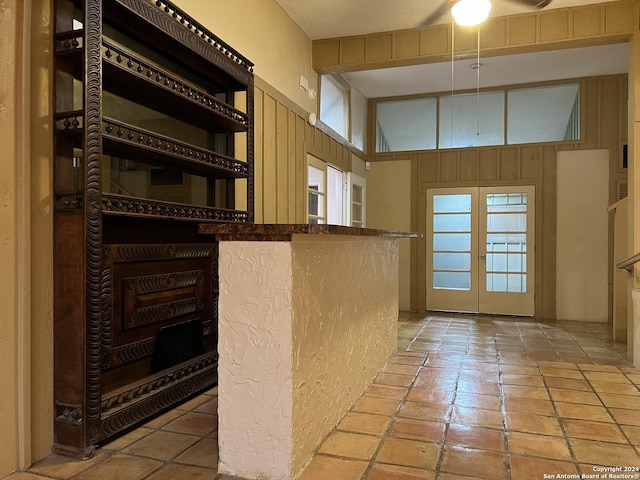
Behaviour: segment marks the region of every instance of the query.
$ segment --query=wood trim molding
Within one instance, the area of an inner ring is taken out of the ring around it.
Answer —
[[[30,59],[31,51],[31,1],[16,2],[17,10],[16,21],[20,38],[20,51],[16,52],[21,58],[18,64],[15,98],[20,99],[15,112],[16,142],[16,170],[18,181],[16,181],[16,253],[16,287],[17,373],[17,394],[18,454],[19,468],[24,469],[28,468],[32,462],[32,426],[31,415],[32,405],[31,372],[32,368],[31,329],[31,199],[30,160],[31,156],[30,115],[31,65]]]

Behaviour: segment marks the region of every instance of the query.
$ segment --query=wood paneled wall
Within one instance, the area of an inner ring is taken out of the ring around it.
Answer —
[[[556,243],[556,151],[577,150],[608,149],[610,157],[609,180],[610,204],[616,201],[618,183],[626,181],[627,173],[622,167],[622,147],[627,137],[627,75],[612,75],[581,80],[582,110],[582,140],[578,142],[566,142],[523,145],[374,154],[373,161],[412,160],[412,229],[425,234],[426,230],[426,189],[459,186],[535,185],[536,191],[536,315],[546,318],[554,318],[556,309],[555,297],[556,285],[555,269]],[[411,280],[413,292],[411,304],[413,310],[425,309],[426,262],[425,253],[425,238],[413,243]]]
[[[615,203],[618,183],[626,180],[626,172],[621,165],[622,145],[626,143],[627,103],[627,75],[613,75],[582,80],[582,123],[583,139],[579,142],[569,142],[447,150],[374,154],[367,158],[374,161],[412,160],[412,230],[425,233],[426,206],[425,199],[426,189],[447,186],[511,185],[524,184],[535,185],[537,190],[536,241],[536,314],[546,318],[555,317],[555,233],[556,151],[608,148],[610,155],[610,201]],[[306,153],[311,154],[345,171],[351,171],[353,158],[367,159],[364,154],[355,150],[320,125],[313,127],[307,121],[307,113],[258,78],[255,90],[255,223],[306,223]],[[413,243],[411,276],[412,290],[411,307],[415,310],[424,310],[426,274],[425,239]]]
[[[307,113],[256,76],[254,113],[255,123],[255,223],[306,223],[307,167],[306,153],[313,155],[343,171],[351,171],[353,155],[361,159],[365,154],[356,150],[320,124],[312,127],[307,121]]]
[[[630,34],[639,29],[640,3],[635,0],[623,0],[615,2],[577,7],[537,11],[532,13],[490,19],[483,25],[480,46],[484,56],[500,55],[619,42],[629,38]],[[421,30],[415,29],[319,40],[313,41],[313,63],[316,70],[321,73],[359,70],[426,63],[447,60],[451,55],[451,24],[442,24]],[[455,52],[473,51],[477,49],[477,37],[475,30],[455,27]]]

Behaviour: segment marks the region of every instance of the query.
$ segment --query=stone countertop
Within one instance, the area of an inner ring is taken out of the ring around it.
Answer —
[[[342,235],[349,236],[382,237],[398,239],[403,238],[418,238],[423,235],[417,233],[377,229],[321,224],[314,225],[310,224],[260,224],[238,223],[203,223],[198,226],[199,234],[214,235],[217,241],[291,241],[294,235]]]

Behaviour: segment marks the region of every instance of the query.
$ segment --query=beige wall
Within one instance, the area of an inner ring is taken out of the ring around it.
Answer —
[[[20,416],[18,395],[24,395],[24,391],[16,391],[16,387],[24,380],[25,373],[18,368],[18,359],[22,360],[18,353],[24,341],[19,338],[18,323],[16,319],[23,315],[24,300],[17,298],[20,289],[25,287],[25,280],[20,278],[18,259],[23,253],[18,235],[24,231],[19,223],[25,220],[19,204],[24,198],[18,190],[21,164],[25,160],[24,143],[20,141],[21,130],[24,126],[24,119],[21,114],[22,108],[19,95],[15,95],[16,89],[23,90],[25,83],[20,63],[27,61],[22,48],[21,27],[24,13],[14,0],[0,14],[0,29],[3,33],[3,40],[0,49],[0,124],[4,126],[0,131],[0,142],[3,146],[3,153],[0,157],[0,167],[3,173],[0,177],[0,263],[4,272],[0,279],[0,382],[13,388],[3,388],[0,392],[0,423],[3,427],[0,434],[0,477],[14,470],[19,463],[19,446],[15,440],[19,438],[19,426],[17,420]]]
[[[411,213],[412,209],[411,198],[411,161],[399,161],[373,162],[367,174],[367,226],[371,228],[405,231],[411,231]],[[415,240],[405,239],[400,241],[400,253],[399,304],[401,310],[408,312],[411,308],[410,300],[411,286],[411,254],[410,245]]]
[[[535,314],[545,318],[554,318],[556,314],[556,157],[558,151],[605,149],[609,151],[609,165],[608,204],[615,203],[618,181],[626,180],[626,171],[621,169],[621,146],[626,140],[627,79],[624,74],[582,79],[582,141],[526,145],[374,154],[372,166],[379,162],[411,162],[411,181],[402,183],[402,190],[411,191],[412,218],[411,230],[426,234],[426,189],[431,188],[466,186],[533,185],[536,189],[536,253],[536,287]],[[420,311],[426,308],[426,277],[425,238],[413,242],[410,266],[411,309]],[[613,256],[613,228],[609,228],[609,256]],[[388,181],[395,183],[397,173],[390,167]],[[612,285],[614,276],[610,270],[607,281]],[[405,213],[397,210],[388,214],[399,215]],[[405,270],[400,276],[408,275]]]
[[[255,74],[277,89],[308,112],[316,112],[316,100],[310,99],[308,93],[299,87],[299,76],[304,75],[309,81],[309,87],[317,89],[317,75],[311,66],[311,40],[285,13],[274,0],[207,0],[175,0],[176,4],[255,64]]]
[[[32,12],[28,28],[32,36],[31,63],[31,144],[30,186],[31,196],[31,291],[35,293],[31,297],[31,346],[32,354],[30,396],[32,404],[31,415],[32,462],[50,454],[53,434],[53,274],[52,270],[53,242],[52,212],[53,208],[52,189],[53,168],[52,159],[53,155],[51,113],[53,109],[51,80],[53,59],[51,53],[51,16],[52,0],[32,0]]]
[[[0,382],[3,386],[0,397],[0,477],[18,468],[28,467],[34,460],[49,454],[52,441],[52,358],[51,207],[51,138],[49,129],[50,67],[51,63],[50,40],[48,29],[50,5],[48,0],[9,1],[0,10],[0,120],[0,143],[4,146],[0,158],[0,264],[4,273],[0,278]]]
[[[638,217],[640,210],[640,168],[636,162],[640,162],[640,32],[636,31],[629,42],[629,101],[628,124],[629,146],[629,221],[628,226],[629,238],[628,247],[630,256],[640,251],[640,224]],[[635,366],[640,366],[640,270],[637,263],[633,276],[629,282],[629,290],[633,290],[633,296],[629,296],[629,318],[633,320],[628,323],[628,353]]]
[[[627,270],[623,269],[616,269],[614,273],[613,286],[613,304],[612,308],[613,326],[613,341],[627,341],[628,318],[628,295],[627,288],[630,276]],[[625,197],[609,207],[609,211],[613,214],[614,232],[614,250],[613,265],[617,264],[629,257],[628,240],[628,209],[629,197]]]
[[[557,152],[556,223],[556,319],[561,320],[570,320],[604,322],[608,321],[608,272],[611,267],[608,254],[608,223],[609,187],[608,182],[609,154],[608,150],[585,150],[569,152]]]

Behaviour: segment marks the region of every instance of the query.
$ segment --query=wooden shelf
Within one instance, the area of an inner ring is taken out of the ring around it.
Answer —
[[[104,88],[123,97],[186,122],[209,130],[239,132],[247,131],[248,119],[246,114],[228,105],[185,80],[171,73],[112,41],[103,40],[103,48]]]
[[[226,178],[247,178],[249,174],[249,165],[245,162],[164,135],[107,117],[102,117],[103,147],[105,154],[113,155],[164,167],[178,167],[185,172],[207,177]],[[56,115],[56,132],[61,135],[71,135],[78,138],[78,147],[81,147],[83,118],[83,111],[61,112]]]
[[[157,0],[153,2],[142,2],[138,0],[104,0],[103,19],[157,51],[161,51],[166,56],[186,65],[231,89],[242,89],[253,84],[253,63],[202,25],[192,17],[166,0]]]
[[[102,214],[113,215],[154,218],[166,218],[185,221],[239,223],[247,223],[248,212],[244,211],[198,206],[153,200],[114,194],[102,194]]]
[[[102,39],[102,59],[104,79],[103,86],[105,90],[144,106],[190,124],[215,132],[245,132],[248,128],[248,115],[232,107],[188,81],[172,73],[111,40]],[[84,50],[81,41],[77,40],[78,30],[58,36],[56,53],[58,68],[68,72],[78,79],[82,79],[82,66]]]

